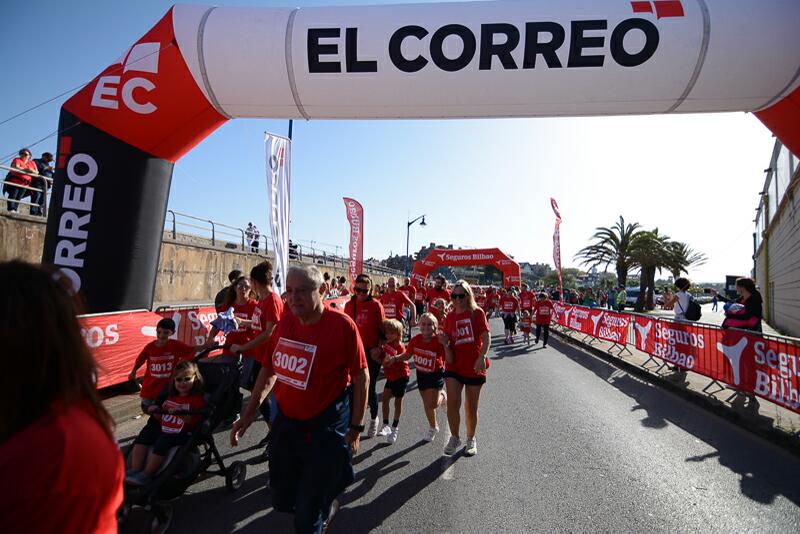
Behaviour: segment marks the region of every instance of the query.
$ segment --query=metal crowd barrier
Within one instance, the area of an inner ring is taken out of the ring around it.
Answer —
[[[24,194],[19,200],[12,200],[9,198],[3,199],[8,203],[17,203],[17,212],[20,205],[28,206],[32,209],[38,206],[42,211],[41,216],[46,218],[48,209],[49,191],[52,184],[52,178],[47,177],[40,174],[13,168],[5,165],[0,165],[0,169],[7,171],[11,171],[42,180],[42,185],[38,187],[27,186],[10,182],[3,180],[3,190],[4,194],[9,188],[14,188],[21,189],[29,192]],[[21,199],[30,197],[32,201],[34,195],[39,193],[42,194],[42,201],[38,203],[26,201]]]

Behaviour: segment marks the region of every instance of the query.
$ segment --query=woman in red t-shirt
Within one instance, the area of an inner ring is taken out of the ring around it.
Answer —
[[[4,345],[4,368],[0,378],[4,408],[0,417],[0,487],[4,490],[0,503],[0,532],[117,533],[116,513],[123,499],[124,462],[112,433],[112,420],[97,395],[95,384],[97,366],[85,342],[77,316],[78,311],[71,295],[73,287],[68,278],[48,269],[16,261],[0,264],[0,278],[5,285],[0,313],[0,337]]]
[[[543,347],[547,346],[549,334],[549,329],[550,323],[554,315],[554,305],[545,292],[540,292],[534,305],[533,315],[536,327],[534,344],[538,344],[541,335],[543,334]]]
[[[481,389],[486,380],[486,373],[489,363],[486,356],[490,345],[489,328],[485,313],[476,304],[469,284],[461,279],[454,284],[450,294],[454,310],[447,315],[443,331],[439,335],[440,342],[444,345],[446,353],[445,376],[448,404],[448,419],[451,437],[444,450],[445,454],[453,454],[461,445],[459,434],[462,390],[464,390],[465,423],[467,434],[466,455],[471,456],[477,453],[476,432],[478,417],[477,412]]]
[[[23,172],[9,171],[6,177],[3,190],[8,196],[7,211],[16,213],[19,203],[13,201],[29,196],[33,197],[34,192],[30,190],[15,186],[18,185],[31,187],[32,177],[28,173],[33,173],[38,174],[38,168],[29,149],[24,148],[19,151],[19,157],[15,158],[10,165],[13,169],[17,169]],[[35,208],[31,205],[31,212]]]

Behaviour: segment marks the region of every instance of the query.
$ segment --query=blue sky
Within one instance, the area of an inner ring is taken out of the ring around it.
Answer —
[[[566,267],[598,226],[612,224],[620,215],[690,244],[711,258],[707,265],[689,274],[697,281],[720,281],[725,274],[747,274],[751,267],[753,219],[774,139],[753,115],[737,114],[584,118],[423,121],[326,121],[294,122],[291,239],[346,246],[347,228],[342,196],[358,198],[365,207],[365,255],[383,258],[391,252],[405,253],[406,218],[426,214],[427,227],[412,227],[411,249],[433,241],[457,246],[498,247],[522,261],[551,263],[553,218],[548,199],[555,196],[562,210],[562,253]],[[91,80],[160,19],[172,3],[153,0],[130,2],[76,0],[5,3],[15,18],[0,33],[0,60],[6,75],[0,107],[0,121]],[[228,122],[176,164],[169,204],[173,209],[237,226],[253,221],[267,234],[263,132],[287,133],[288,121],[241,119]],[[68,95],[0,126],[0,158],[8,156],[57,130],[58,109]],[[352,1],[344,2],[215,2],[220,5],[256,5],[275,6],[385,3]],[[32,147],[35,155],[55,150],[56,136]]]

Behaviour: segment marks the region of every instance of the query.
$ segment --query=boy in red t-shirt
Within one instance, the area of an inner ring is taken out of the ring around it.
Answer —
[[[552,302],[544,291],[538,294],[537,300],[534,305],[534,313],[536,328],[534,345],[539,342],[540,336],[543,331],[543,347],[546,347],[548,342],[550,322],[554,314],[554,307]]]
[[[141,388],[141,399],[142,409],[145,413],[149,407],[155,403],[157,397],[165,388],[169,382],[174,366],[181,361],[191,359],[197,349],[180,341],[169,338],[175,333],[176,327],[174,320],[170,318],[163,318],[156,325],[156,340],[149,343],[144,347],[134,362],[133,368],[128,377],[129,381],[134,381],[138,370],[143,364],[147,365]]]
[[[397,429],[402,411],[403,398],[409,381],[410,371],[408,362],[397,357],[405,353],[405,347],[401,341],[403,333],[403,326],[401,322],[395,319],[388,319],[383,322],[383,329],[386,339],[386,343],[382,345],[384,375],[386,379],[382,406],[384,427],[377,435],[384,437],[387,444],[393,444],[397,438]],[[389,401],[394,397],[394,419],[390,428],[389,424]]]

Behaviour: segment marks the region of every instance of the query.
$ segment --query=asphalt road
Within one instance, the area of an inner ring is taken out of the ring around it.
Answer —
[[[800,532],[800,458],[676,396],[629,375],[606,362],[554,339],[546,349],[502,345],[502,324],[494,318],[492,360],[479,411],[478,452],[476,457],[442,456],[447,424],[444,413],[438,414],[442,432],[432,444],[420,440],[427,426],[412,376],[397,442],[390,446],[373,439],[364,440],[356,461],[356,481],[342,497],[342,507],[329,532],[342,533],[375,531],[430,532],[589,531],[737,531]],[[217,433],[217,443],[226,461],[248,461],[248,479],[237,493],[229,493],[219,475],[200,481],[174,502],[174,517],[170,533],[241,532],[291,532],[291,516],[273,511],[266,485],[268,464],[256,462],[261,449],[251,448],[264,435],[265,425],[255,422],[238,449],[229,448],[226,429]],[[116,432],[124,446],[143,424],[141,419],[119,426]],[[134,515],[124,532],[140,532],[142,515]]]

